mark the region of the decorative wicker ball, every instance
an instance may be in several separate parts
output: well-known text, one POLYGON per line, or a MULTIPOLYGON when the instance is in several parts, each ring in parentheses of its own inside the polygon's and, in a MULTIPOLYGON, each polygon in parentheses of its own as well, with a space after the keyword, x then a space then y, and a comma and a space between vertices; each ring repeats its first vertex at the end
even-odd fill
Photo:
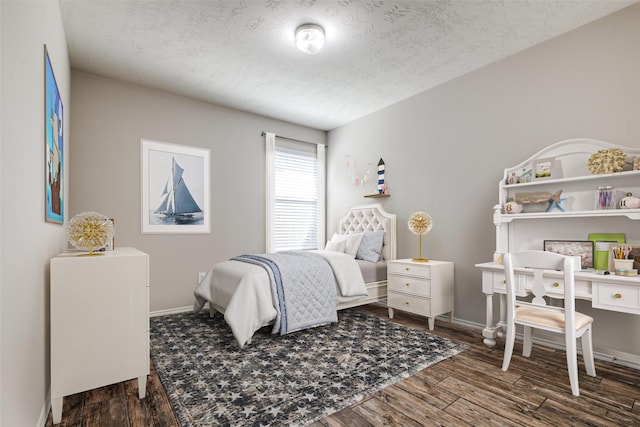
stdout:
POLYGON ((606 149, 600 150, 590 156, 587 163, 587 167, 592 174, 604 174, 618 172, 622 171, 625 165, 627 158, 627 156, 621 149, 615 148, 606 149))
POLYGON ((97 250, 104 248, 111 240, 114 234, 114 228, 113 221, 101 214, 94 212, 85 212, 77 215, 72 218, 67 225, 67 233, 69 242, 75 247, 92 253, 97 250))

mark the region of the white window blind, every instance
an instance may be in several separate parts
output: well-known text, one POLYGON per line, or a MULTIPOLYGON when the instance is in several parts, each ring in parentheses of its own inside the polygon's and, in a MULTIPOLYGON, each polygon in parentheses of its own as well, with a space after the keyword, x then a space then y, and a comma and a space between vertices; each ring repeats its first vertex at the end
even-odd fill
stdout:
POLYGON ((267 252, 275 252, 289 250, 321 249, 324 239, 324 178, 324 146, 273 138, 270 142, 269 133, 267 135, 267 252))

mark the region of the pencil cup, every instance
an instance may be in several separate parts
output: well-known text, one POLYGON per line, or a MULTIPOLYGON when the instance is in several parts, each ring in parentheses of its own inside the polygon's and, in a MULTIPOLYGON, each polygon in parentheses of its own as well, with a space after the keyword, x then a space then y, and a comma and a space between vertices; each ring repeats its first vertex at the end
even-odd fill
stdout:
POLYGON ((633 259, 614 259, 614 266, 616 270, 629 270, 633 269, 633 265, 634 261, 633 259))
POLYGON ((598 210, 615 209, 614 190, 612 186, 604 186, 602 187, 598 187, 597 196, 597 201, 596 206, 598 210))

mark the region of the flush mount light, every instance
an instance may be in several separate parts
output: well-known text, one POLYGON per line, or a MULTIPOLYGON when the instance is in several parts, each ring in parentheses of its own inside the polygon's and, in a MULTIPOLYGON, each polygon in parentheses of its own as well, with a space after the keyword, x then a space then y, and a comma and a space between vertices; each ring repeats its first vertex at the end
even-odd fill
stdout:
POLYGON ((296 30, 296 46, 303 52, 313 55, 320 51, 324 45, 324 29, 320 26, 316 24, 306 24, 299 26, 296 30))

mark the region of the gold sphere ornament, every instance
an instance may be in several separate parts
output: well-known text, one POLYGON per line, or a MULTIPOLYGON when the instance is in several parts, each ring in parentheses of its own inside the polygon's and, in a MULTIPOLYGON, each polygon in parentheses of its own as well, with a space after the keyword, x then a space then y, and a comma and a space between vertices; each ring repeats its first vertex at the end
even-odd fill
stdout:
POLYGON ((428 262, 428 259, 422 258, 422 236, 430 231, 432 227, 433 223, 432 219, 430 215, 424 212, 414 212, 410 217, 408 221, 408 227, 412 233, 418 235, 419 239, 419 258, 413 258, 412 261, 417 262, 428 262))
POLYGON ((77 215, 72 218, 67 225, 67 233, 69 242, 75 247, 79 249, 88 251, 90 256, 96 251, 103 248, 112 240, 114 233, 114 226, 113 221, 104 215, 94 212, 85 212, 77 215))

